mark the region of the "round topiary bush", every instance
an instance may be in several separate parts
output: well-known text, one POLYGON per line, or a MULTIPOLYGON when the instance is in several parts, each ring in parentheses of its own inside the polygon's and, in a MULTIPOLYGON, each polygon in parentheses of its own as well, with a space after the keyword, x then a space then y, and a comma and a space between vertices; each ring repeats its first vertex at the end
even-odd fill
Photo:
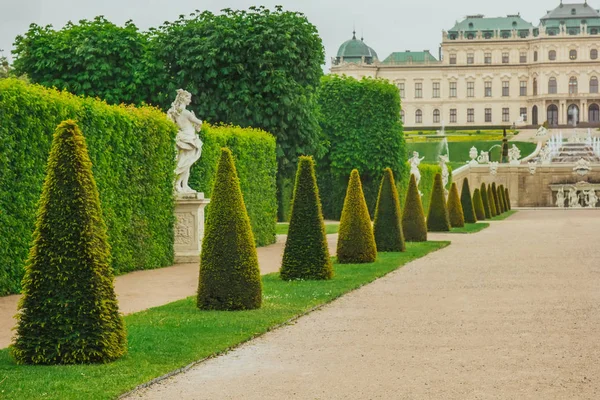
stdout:
POLYGON ((470 188, 468 179, 464 177, 461 192, 461 197, 460 199, 464 215, 464 221, 467 223, 473 223, 477 222, 477 219, 472 200, 470 188))
POLYGON ((508 208, 508 210, 512 210, 512 204, 511 206, 510 196, 508 188, 505 188, 505 194, 507 202, 508 208))
POLYGON ((217 167, 209 212, 207 217, 205 233, 202 245, 197 302, 198 308, 206 310, 244 310, 260 308, 262 300, 262 286, 255 243, 240 187, 239 180, 230 149, 223 148, 217 167))
POLYGON ((480 187, 480 192, 482 199, 486 219, 488 219, 492 218, 491 209, 491 208, 488 195, 487 190, 485 183, 482 183, 480 187))
POLYGON ((453 182, 449 193, 448 198, 447 206, 449 218, 450 226, 454 228, 464 227, 465 221, 462 205, 458 195, 458 191, 456 183, 453 182))
POLYGON ((300 157, 296 176, 288 234, 284 251, 282 265, 280 272, 281 278, 285 280, 301 279, 310 280, 316 280, 331 279, 333 275, 333 269, 329 253, 316 178, 314 168, 314 160, 310 157, 300 157))
POLYGON ((441 174, 436 174, 434 181, 431 197, 430 206, 427 221, 427 227, 429 232, 445 232, 450 231, 450 224, 447 206, 446 207, 445 192, 443 185, 441 174))
POLYGON ((478 220, 485 220, 485 212, 480 190, 478 188, 474 190, 473 199, 473 203, 476 216, 478 220))
POLYGON ((401 216, 398 192, 397 191, 392 170, 386 167, 381 182, 376 205, 374 224, 374 234, 377 250, 383 252, 401 252, 406 250, 405 245, 403 231, 401 223, 401 216))
POLYGON ((340 221, 339 232, 337 247, 337 258, 339 263, 370 263, 376 261, 377 251, 373 230, 358 171, 355 168, 351 173, 340 221))
POLYGON ((494 202, 495 209, 496 215, 498 215, 502 214, 502 210, 500 204, 497 187, 495 182, 493 182, 491 186, 492 195, 494 202))
POLYGON ((487 191, 488 199, 490 207, 490 211, 493 218, 494 217, 498 215, 494 193, 492 189, 492 185, 488 184, 487 191))
POLYGON ((427 241, 427 228, 425 220, 423 208, 415 177, 411 174, 408 190, 406 196, 405 205, 402 217, 402 226, 405 240, 409 242, 422 242, 427 241))
POLYGON ((17 317, 16 337, 11 348, 12 354, 18 364, 76 364, 105 363, 123 356, 127 350, 126 334, 113 287, 113 272, 110 263, 110 248, 107 241, 107 229, 103 219, 99 197, 85 140, 75 121, 69 120, 61 123, 54 134, 40 201, 32 248, 26 265, 21 300, 17 317))

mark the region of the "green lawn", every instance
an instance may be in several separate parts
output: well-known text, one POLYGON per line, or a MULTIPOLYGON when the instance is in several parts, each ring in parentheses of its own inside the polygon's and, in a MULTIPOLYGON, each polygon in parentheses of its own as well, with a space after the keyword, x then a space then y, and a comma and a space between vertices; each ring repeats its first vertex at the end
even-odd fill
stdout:
POLYGON ((490 223, 465 223, 465 226, 461 228, 452 228, 450 233, 475 233, 480 231, 489 227, 490 223))
MULTIPOLYGON (((466 162, 470 160, 469 153, 471 147, 475 146, 479 153, 483 150, 488 151, 495 145, 490 155, 492 161, 498 161, 500 156, 501 147, 502 141, 479 141, 475 139, 470 141, 456 142, 452 142, 448 143, 450 159, 451 163, 458 163, 459 166, 465 165, 466 162)), ((440 153, 441 142, 435 141, 436 142, 414 143, 407 142, 407 154, 411 155, 413 151, 419 152, 420 156, 426 158, 422 161, 425 163, 439 163, 438 157, 440 153)), ((527 142, 510 142, 509 145, 515 144, 521 151, 521 156, 524 157, 532 153, 538 144, 527 142)), ((454 169, 456 164, 452 164, 454 169)))
POLYGON ((139 385, 201 359, 226 351, 318 306, 331 301, 344 294, 376 279, 415 259, 447 246, 449 242, 407 243, 407 251, 403 253, 379 253, 377 262, 372 264, 344 265, 335 264, 335 278, 329 281, 302 281, 284 282, 279 279, 278 274, 270 274, 263 277, 264 292, 264 305, 260 310, 231 312, 199 311, 195 306, 195 297, 189 298, 125 317, 128 332, 129 354, 114 363, 99 365, 56 366, 18 366, 12 360, 7 349, 0 350, 0 399, 113 399, 139 385))
MULTIPOLYGON (((338 233, 339 225, 339 223, 326 223, 325 226, 326 234, 331 234, 338 233)), ((276 230, 276 234, 288 234, 289 224, 290 223, 277 223, 276 230)))
POLYGON ((498 221, 503 220, 508 218, 518 212, 516 211, 518 210, 510 210, 500 215, 495 216, 490 219, 492 221, 498 221))

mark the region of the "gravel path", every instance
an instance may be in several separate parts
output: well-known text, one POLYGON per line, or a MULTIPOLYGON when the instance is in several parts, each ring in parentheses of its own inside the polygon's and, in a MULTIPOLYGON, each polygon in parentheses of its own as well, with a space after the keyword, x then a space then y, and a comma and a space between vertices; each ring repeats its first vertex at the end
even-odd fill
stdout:
POLYGON ((184 373, 135 394, 130 398, 161 399, 533 399, 600 399, 600 308, 600 260, 599 243, 600 211, 523 211, 475 235, 452 235, 453 245, 417 261, 298 320, 295 324, 273 331, 223 356, 209 360, 184 373))

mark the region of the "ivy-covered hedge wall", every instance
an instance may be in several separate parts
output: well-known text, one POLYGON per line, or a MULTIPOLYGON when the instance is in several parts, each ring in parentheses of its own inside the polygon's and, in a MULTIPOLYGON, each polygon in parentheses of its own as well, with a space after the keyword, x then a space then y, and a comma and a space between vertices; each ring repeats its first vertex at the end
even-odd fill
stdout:
MULTIPOLYGON (((262 130, 250 128, 243 128, 232 126, 214 126, 204 123, 200 135, 203 142, 201 159, 193 166, 189 185, 196 190, 204 192, 206 198, 210 198, 214 182, 217 164, 220 156, 222 147, 227 147, 232 151, 245 203, 247 209, 256 243, 259 247, 275 242, 277 211, 276 178, 277 171, 276 148, 276 140, 274 136, 262 130)), ((210 203, 206 209, 210 213, 210 203)))
POLYGON ((0 295, 19 292, 24 262, 28 254, 34 226, 36 206, 40 195, 53 132, 62 120, 76 119, 86 138, 100 195, 103 214, 108 227, 109 242, 112 248, 112 264, 116 272, 155 268, 171 265, 173 261, 173 201, 174 141, 176 126, 167 120, 163 113, 153 108, 137 108, 122 106, 110 106, 100 101, 89 98, 83 99, 67 93, 27 84, 15 79, 0 80, 0 295))
POLYGON ((369 211, 373 216, 380 181, 385 168, 391 168, 395 176, 404 176, 407 165, 401 160, 406 160, 405 144, 400 116, 400 99, 398 89, 387 80, 367 78, 357 80, 351 77, 331 75, 322 78, 317 94, 318 103, 320 108, 320 124, 326 139, 327 153, 317 161, 319 184, 323 207, 324 217, 331 219, 339 219, 343 205, 348 178, 352 169, 358 169, 369 211))

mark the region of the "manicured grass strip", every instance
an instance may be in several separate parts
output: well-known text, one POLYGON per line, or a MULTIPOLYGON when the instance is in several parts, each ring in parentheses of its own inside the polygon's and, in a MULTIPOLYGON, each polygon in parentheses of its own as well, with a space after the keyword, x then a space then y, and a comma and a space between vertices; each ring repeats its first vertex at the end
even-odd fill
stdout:
MULTIPOLYGON (((338 233, 339 225, 339 223, 326 223, 325 226, 326 234, 333 234, 338 233)), ((276 234, 288 234, 289 224, 287 223, 277 223, 276 228, 276 234)))
POLYGON ((491 218, 490 220, 492 221, 496 221, 503 220, 508 218, 518 212, 516 211, 518 210, 509 210, 509 211, 491 218))
POLYGON ((489 227, 490 223, 466 223, 464 227, 456 228, 452 228, 450 232, 451 233, 475 233, 480 231, 489 227))
POLYGON ((260 310, 230 312, 197 310, 193 297, 124 317, 128 333, 129 352, 126 356, 111 364, 76 366, 18 366, 9 356, 8 349, 0 350, 0 398, 21 399, 112 399, 144 383, 196 361, 217 354, 266 332, 270 329, 376 279, 415 259, 447 246, 450 242, 425 242, 421 243, 407 243, 406 253, 379 253, 377 261, 371 264, 334 264, 335 274, 333 280, 319 281, 282 281, 276 273, 263 276, 264 294, 263 306, 260 310))

